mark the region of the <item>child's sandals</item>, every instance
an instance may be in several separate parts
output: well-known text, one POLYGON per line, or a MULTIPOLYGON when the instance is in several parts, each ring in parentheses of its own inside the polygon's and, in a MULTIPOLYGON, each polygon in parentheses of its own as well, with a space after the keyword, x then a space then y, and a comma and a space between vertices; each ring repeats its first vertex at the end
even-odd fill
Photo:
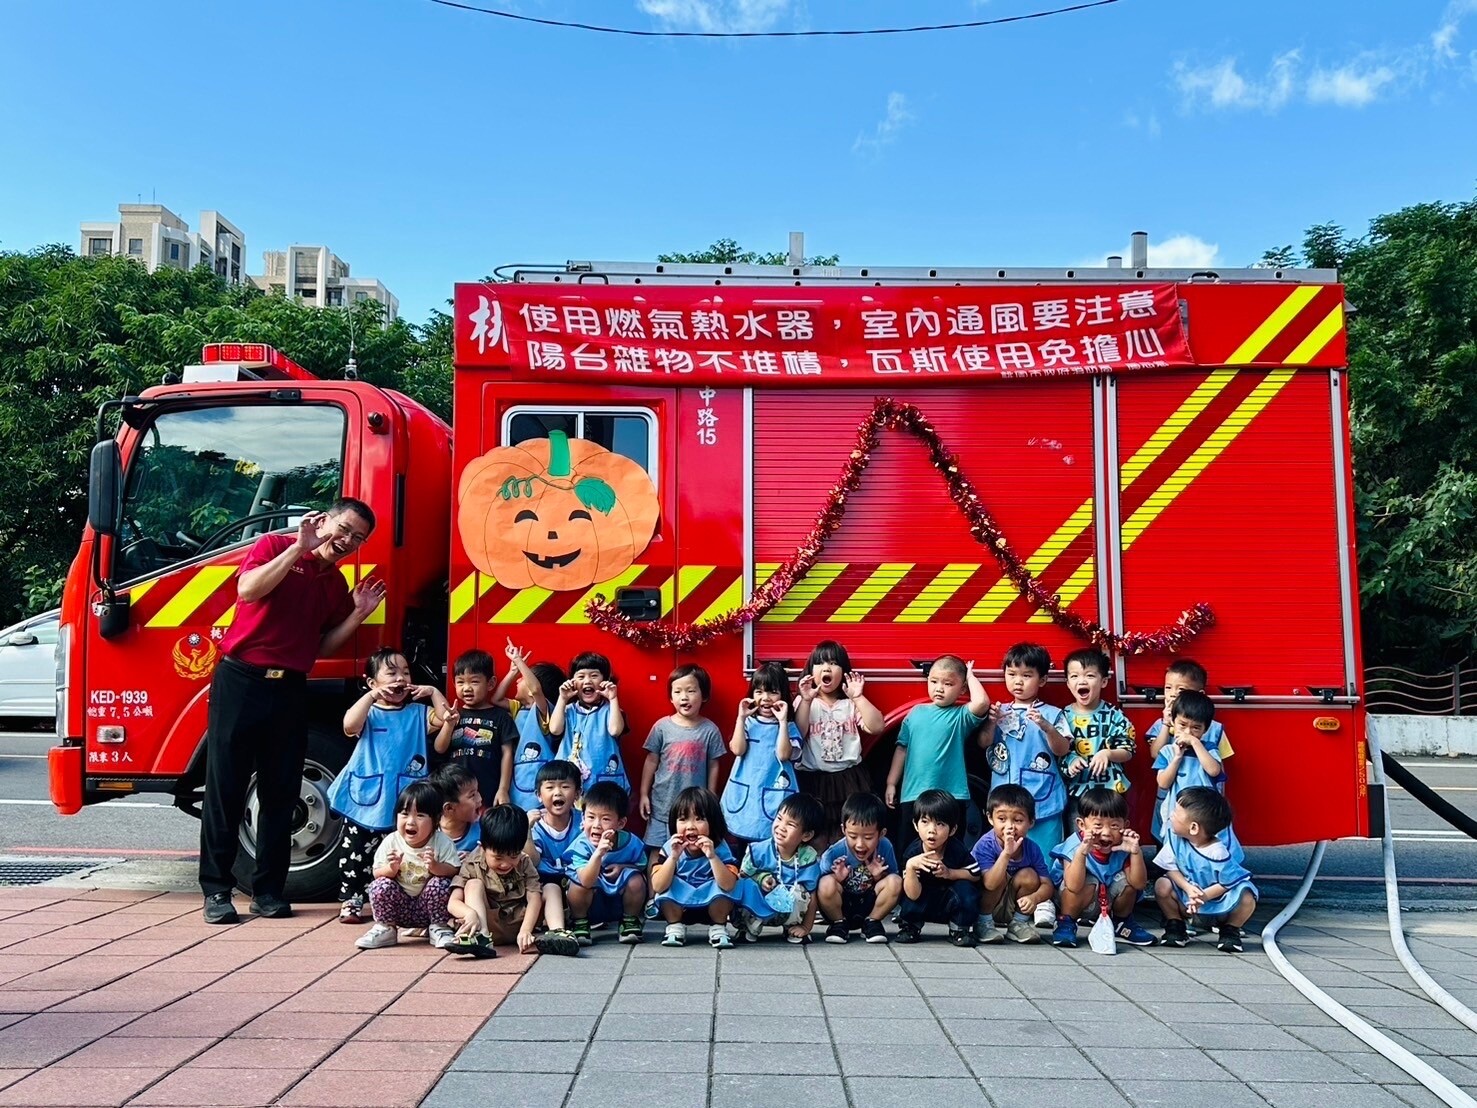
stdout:
POLYGON ((728 924, 720 923, 715 923, 709 926, 708 941, 710 946, 720 950, 733 948, 734 943, 728 932, 728 924))
POLYGON ((451 942, 444 947, 450 953, 477 958, 496 958, 496 952, 493 947, 491 937, 487 932, 477 930, 473 927, 467 926, 458 931, 451 942))
POLYGON ((340 923, 356 925, 363 922, 364 899, 359 896, 353 896, 342 904, 338 919, 340 923))
POLYGON ((661 945, 665 947, 680 947, 685 945, 687 934, 687 926, 679 921, 666 926, 661 945))

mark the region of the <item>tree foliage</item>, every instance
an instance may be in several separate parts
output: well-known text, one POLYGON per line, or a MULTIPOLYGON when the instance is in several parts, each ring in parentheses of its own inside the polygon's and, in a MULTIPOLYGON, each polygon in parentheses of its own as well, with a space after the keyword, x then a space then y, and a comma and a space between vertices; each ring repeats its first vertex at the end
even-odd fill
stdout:
MULTIPOLYGON (((734 239, 720 238, 707 248, 698 251, 658 254, 657 261, 661 263, 678 264, 728 264, 789 265, 788 252, 760 252, 743 249, 734 239)), ((839 264, 839 254, 806 256, 803 264, 821 266, 834 266, 839 264)))
POLYGON ((352 341, 361 377, 403 392, 450 417, 450 322, 439 312, 422 328, 397 319, 384 326, 380 306, 372 301, 341 309, 317 309, 248 289, 233 289, 205 269, 184 272, 164 267, 151 274, 134 261, 121 257, 81 258, 65 247, 51 246, 28 253, 0 252, 0 442, 5 443, 0 476, 0 624, 56 602, 69 563, 76 550, 86 512, 86 469, 100 403, 143 390, 198 359, 203 343, 228 340, 270 343, 321 377, 342 377, 352 341))

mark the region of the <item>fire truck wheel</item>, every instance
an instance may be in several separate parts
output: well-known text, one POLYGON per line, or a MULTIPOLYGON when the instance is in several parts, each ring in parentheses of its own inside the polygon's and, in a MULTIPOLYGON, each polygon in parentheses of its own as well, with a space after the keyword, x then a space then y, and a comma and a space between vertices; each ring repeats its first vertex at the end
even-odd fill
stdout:
MULTIPOLYGON (((302 782, 292 821, 292 848, 289 872, 284 893, 289 901, 318 902, 335 900, 340 880, 338 854, 342 836, 342 820, 328 806, 327 795, 334 778, 346 763, 350 748, 341 735, 328 726, 317 723, 310 725, 302 782)), ((238 887, 249 894, 255 859, 255 832, 258 803, 254 776, 248 790, 246 811, 240 830, 240 847, 234 872, 238 887)))

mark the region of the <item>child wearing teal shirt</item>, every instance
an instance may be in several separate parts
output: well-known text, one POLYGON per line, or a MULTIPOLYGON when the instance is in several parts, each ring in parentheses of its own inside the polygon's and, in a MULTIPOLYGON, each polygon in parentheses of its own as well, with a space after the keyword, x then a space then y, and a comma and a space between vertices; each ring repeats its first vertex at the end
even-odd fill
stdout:
MULTIPOLYGON (((982 823, 979 810, 970 797, 965 764, 965 742, 988 719, 990 702, 984 687, 973 672, 973 663, 966 664, 955 655, 943 655, 932 664, 927 676, 929 702, 912 708, 902 723, 884 797, 889 808, 899 808, 898 829, 905 848, 916 836, 911 808, 918 795, 935 788, 959 800, 966 813, 966 839, 977 838, 982 823), (968 701, 960 701, 967 691, 968 701)), ((989 740, 988 732, 983 732, 980 740, 983 746, 989 740)))

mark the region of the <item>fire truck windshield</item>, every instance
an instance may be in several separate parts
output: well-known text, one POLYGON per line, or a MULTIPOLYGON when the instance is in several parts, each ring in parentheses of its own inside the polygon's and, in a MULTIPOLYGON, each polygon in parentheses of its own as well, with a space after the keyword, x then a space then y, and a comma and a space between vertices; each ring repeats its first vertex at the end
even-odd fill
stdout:
POLYGON ((234 404, 221 406, 163 411, 139 436, 126 477, 117 560, 112 574, 120 583, 146 577, 209 552, 295 526, 304 511, 326 508, 340 493, 346 422, 342 409, 331 405, 276 406, 234 404))

